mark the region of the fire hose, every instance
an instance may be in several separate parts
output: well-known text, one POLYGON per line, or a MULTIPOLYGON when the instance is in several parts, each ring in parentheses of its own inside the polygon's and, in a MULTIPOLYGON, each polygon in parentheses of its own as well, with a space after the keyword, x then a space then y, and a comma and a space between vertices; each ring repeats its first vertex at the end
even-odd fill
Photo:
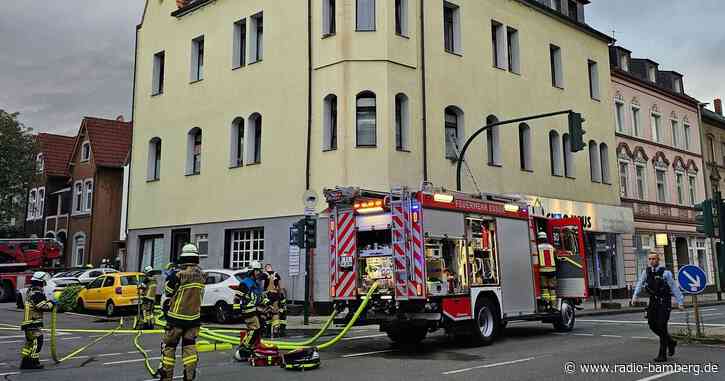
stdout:
POLYGON ((124 322, 123 318, 120 319, 119 324, 116 328, 97 338, 89 343, 78 348, 62 358, 58 358, 57 349, 57 308, 54 306, 51 312, 51 356, 54 361, 57 364, 72 358, 96 344, 107 337, 112 335, 123 326, 124 322))

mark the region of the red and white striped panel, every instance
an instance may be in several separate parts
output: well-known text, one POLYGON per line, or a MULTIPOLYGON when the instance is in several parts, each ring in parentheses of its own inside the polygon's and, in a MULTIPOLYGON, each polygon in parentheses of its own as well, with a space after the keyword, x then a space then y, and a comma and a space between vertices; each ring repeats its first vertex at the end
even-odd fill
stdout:
POLYGON ((337 249, 336 233, 335 235, 336 229, 337 215, 336 210, 331 214, 330 218, 328 232, 329 230, 329 253, 330 257, 329 270, 330 275, 329 290, 331 299, 335 299, 337 294, 336 289, 337 269, 336 254, 337 252, 336 247, 337 249))
POLYGON ((356 289, 356 270, 357 264, 355 259, 356 247, 356 237, 355 220, 354 211, 339 211, 338 214, 336 230, 336 268, 337 275, 336 284, 336 293, 337 299, 350 299, 355 297, 356 289), (341 257, 350 257, 352 262, 352 271, 342 271, 338 265, 341 261, 341 257))
POLYGON ((407 220, 408 214, 404 209, 402 201, 395 201, 392 203, 393 241, 393 254, 395 270, 395 293, 397 301, 407 299, 409 295, 408 284, 407 253, 408 249, 407 238, 407 220))
POLYGON ((411 285, 412 289, 411 297, 421 298, 425 297, 425 293, 427 286, 425 275, 424 244, 422 223, 421 219, 422 215, 419 204, 414 199, 411 203, 410 214, 411 238, 410 243, 412 256, 413 272, 413 281, 411 285), (417 289, 422 292, 418 295, 417 289))

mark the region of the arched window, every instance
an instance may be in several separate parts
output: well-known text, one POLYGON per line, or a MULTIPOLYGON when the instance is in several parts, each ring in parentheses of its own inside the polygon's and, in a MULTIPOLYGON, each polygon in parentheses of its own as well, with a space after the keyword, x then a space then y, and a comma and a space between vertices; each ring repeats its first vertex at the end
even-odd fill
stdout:
POLYGON ((525 123, 519 124, 519 138, 520 160, 520 166, 521 170, 528 171, 532 171, 533 169, 532 161, 531 134, 531 128, 525 123))
POLYGON ((36 170, 38 173, 42 173, 44 169, 44 157, 42 153, 39 153, 36 157, 36 170))
POLYGON ((400 151, 409 150, 409 133, 410 129, 409 114, 409 106, 408 97, 404 94, 401 93, 395 96, 395 134, 396 149, 400 151))
POLYGON ((187 139, 187 162, 186 175, 195 175, 200 174, 201 169, 202 139, 202 130, 196 126, 188 132, 187 139))
POLYGON ((602 182, 600 162, 600 157, 599 150, 597 144, 594 140, 590 140, 588 144, 589 154, 590 167, 591 181, 596 182, 602 182))
POLYGON ((323 143, 322 148, 324 151, 335 150, 337 149, 338 132, 338 103, 336 95, 330 94, 324 98, 323 111, 323 143))
POLYGON ((601 143, 599 151, 600 151, 600 157, 602 178, 602 182, 606 184, 611 184, 610 177, 609 159, 608 152, 608 147, 606 143, 601 143))
POLYGON ((74 265, 79 267, 84 265, 84 261, 86 260, 85 255, 86 236, 84 232, 79 232, 74 235, 73 244, 73 259, 74 265))
POLYGON ((249 144, 248 149, 249 155, 247 159, 249 163, 257 164, 261 163, 261 154, 262 148, 261 144, 262 140, 262 116, 258 113, 254 113, 249 118, 248 143, 249 144))
POLYGON ((244 118, 238 117, 233 120, 230 130, 230 161, 229 166, 232 168, 241 167, 244 163, 244 145, 245 127, 244 118))
POLYGON ((564 158, 564 173, 566 177, 573 178, 575 177, 575 170, 574 165, 573 154, 571 150, 571 142, 569 134, 563 134, 562 139, 564 158))
MULTIPOLYGON (((486 129, 487 143, 487 154, 488 164, 497 166, 501 165, 500 151, 500 147, 499 126, 496 126, 487 130, 486 129)), ((486 124, 488 125, 499 122, 499 119, 494 115, 489 115, 486 120, 486 124)))
POLYGON ((554 176, 563 176, 562 170, 561 155, 561 143, 558 132, 552 130, 549 134, 550 155, 551 173, 554 176))
POLYGON ((376 147, 376 98, 375 94, 369 91, 365 91, 358 94, 356 98, 356 147, 376 147))
POLYGON ((29 220, 34 220, 36 215, 37 201, 37 191, 36 189, 32 189, 29 193, 28 205, 27 210, 27 215, 26 219, 29 220))
POLYGON ((161 148, 161 139, 157 137, 153 137, 149 142, 148 154, 147 173, 147 180, 151 181, 160 179, 161 148))
POLYGON ((463 121, 464 114, 462 110, 455 106, 450 106, 445 109, 444 124, 445 150, 445 156, 447 159, 456 160, 459 155, 462 143, 464 120, 463 121))

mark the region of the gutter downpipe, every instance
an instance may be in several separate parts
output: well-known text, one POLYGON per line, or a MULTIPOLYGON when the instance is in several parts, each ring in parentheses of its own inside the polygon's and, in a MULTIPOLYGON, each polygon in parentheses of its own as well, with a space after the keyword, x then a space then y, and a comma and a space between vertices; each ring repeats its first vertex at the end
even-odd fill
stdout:
POLYGON ((427 100, 426 95, 427 91, 426 80, 426 61, 425 38, 425 13, 424 9, 425 5, 425 0, 420 0, 420 22, 421 58, 421 65, 422 101, 422 137, 423 143, 422 147, 423 157, 423 181, 426 182, 429 180, 428 171, 427 132, 427 100))

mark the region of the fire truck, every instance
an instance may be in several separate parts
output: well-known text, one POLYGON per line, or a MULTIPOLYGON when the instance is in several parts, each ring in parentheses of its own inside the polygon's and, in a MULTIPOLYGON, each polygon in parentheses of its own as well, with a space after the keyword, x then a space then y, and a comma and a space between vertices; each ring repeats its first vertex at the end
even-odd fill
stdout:
POLYGON ((32 269, 38 269, 50 266, 53 260, 60 259, 63 252, 62 245, 53 239, 49 239, 28 238, 26 239, 0 239, 0 302, 6 302, 15 300, 15 290, 23 288, 29 282, 32 275, 32 269))
POLYGON ((469 194, 453 192, 425 184, 419 192, 400 187, 389 192, 378 192, 345 187, 324 190, 329 205, 330 297, 338 311, 355 311, 372 284, 379 285, 365 313, 355 324, 376 324, 395 342, 414 344, 424 339, 428 332, 442 329, 453 338, 489 345, 508 323, 514 321, 539 321, 553 324, 557 330, 568 331, 574 327, 576 306, 589 296, 582 228, 580 219, 551 219, 533 216, 526 202, 517 197, 488 194, 469 194), (543 231, 553 252, 548 268, 555 262, 556 273, 543 273, 537 238, 543 231))

